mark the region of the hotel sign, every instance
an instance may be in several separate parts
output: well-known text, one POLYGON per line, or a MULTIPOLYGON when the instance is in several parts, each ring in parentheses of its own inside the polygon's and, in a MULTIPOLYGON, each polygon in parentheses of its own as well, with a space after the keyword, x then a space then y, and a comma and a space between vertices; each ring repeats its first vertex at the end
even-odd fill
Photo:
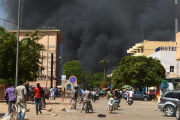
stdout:
POLYGON ((161 51, 176 51, 176 47, 172 46, 162 46, 157 48, 156 47, 156 52, 161 51))

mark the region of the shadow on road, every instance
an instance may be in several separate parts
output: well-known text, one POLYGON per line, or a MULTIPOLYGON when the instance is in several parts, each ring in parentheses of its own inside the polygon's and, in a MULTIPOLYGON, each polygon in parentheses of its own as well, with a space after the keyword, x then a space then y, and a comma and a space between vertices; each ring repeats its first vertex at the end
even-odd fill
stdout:
POLYGON ((115 112, 110 113, 113 114, 119 114, 121 113, 115 112))
POLYGON ((124 109, 118 109, 117 111, 126 110, 124 109))

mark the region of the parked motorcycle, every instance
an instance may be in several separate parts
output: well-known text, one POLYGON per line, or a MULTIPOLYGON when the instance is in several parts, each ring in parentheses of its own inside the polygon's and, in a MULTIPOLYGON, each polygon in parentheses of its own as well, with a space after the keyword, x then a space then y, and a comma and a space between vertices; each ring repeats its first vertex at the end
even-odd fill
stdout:
POLYGON ((109 100, 108 104, 107 109, 110 113, 111 114, 115 107, 115 103, 114 98, 109 98, 109 100))
POLYGON ((29 95, 32 102, 34 101, 34 92, 32 91, 28 93, 30 94, 29 95))

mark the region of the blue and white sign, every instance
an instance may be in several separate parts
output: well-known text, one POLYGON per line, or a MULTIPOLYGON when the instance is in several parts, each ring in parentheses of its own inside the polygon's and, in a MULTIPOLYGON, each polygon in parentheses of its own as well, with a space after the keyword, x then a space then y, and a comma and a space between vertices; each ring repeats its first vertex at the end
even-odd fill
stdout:
POLYGON ((69 79, 70 83, 74 84, 75 83, 77 82, 77 78, 74 76, 70 76, 69 79))
POLYGON ((161 51, 176 51, 176 47, 174 46, 162 46, 157 48, 156 47, 156 52, 161 51))
POLYGON ((161 88, 168 88, 168 83, 163 83, 162 81, 161 86, 161 88))

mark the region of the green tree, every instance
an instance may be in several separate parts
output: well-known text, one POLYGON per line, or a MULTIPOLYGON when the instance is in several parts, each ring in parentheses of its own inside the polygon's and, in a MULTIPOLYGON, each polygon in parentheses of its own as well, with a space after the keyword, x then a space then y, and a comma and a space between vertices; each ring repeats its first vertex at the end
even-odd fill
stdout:
POLYGON ((82 84, 84 79, 85 79, 85 73, 82 68, 80 62, 78 60, 75 60, 67 62, 64 64, 65 74, 68 79, 70 76, 76 76, 78 84, 82 84))
POLYGON ((112 76, 113 88, 118 88, 118 89, 122 88, 123 84, 123 82, 121 78, 120 77, 120 69, 118 68, 112 71, 112 76))
POLYGON ((153 57, 139 56, 128 56, 123 58, 122 58, 119 64, 119 67, 118 72, 116 71, 118 74, 114 80, 115 83, 121 85, 121 83, 126 84, 127 84, 139 87, 140 85, 147 86, 152 86, 159 85, 164 77, 165 77, 165 70, 163 66, 161 65, 160 61, 152 58, 153 57))
POLYGON ((90 86, 95 87, 99 87, 100 85, 101 80, 103 80, 103 77, 104 73, 102 72, 97 72, 93 74, 90 81, 90 86))
POLYGON ((106 77, 105 76, 105 72, 106 66, 109 61, 110 60, 102 60, 99 62, 103 65, 104 71, 104 80, 106 77))
MULTIPOLYGON (((38 43, 38 42, 42 36, 37 36, 38 32, 37 30, 30 35, 30 37, 27 33, 25 38, 19 42, 19 64, 18 71, 19 75, 18 78, 24 80, 24 82, 28 80, 29 81, 33 81, 37 79, 38 75, 38 69, 44 69, 40 67, 40 62, 39 60, 41 51, 44 51, 44 47, 43 45, 38 43)), ((16 35, 8 32, 2 27, 0 27, 0 80, 1 78, 0 82, 6 84, 10 82, 13 83, 15 82, 16 64, 16 59, 17 43, 17 39, 16 35)))
POLYGON ((100 82, 101 88, 108 88, 111 83, 111 77, 107 77, 100 82))

